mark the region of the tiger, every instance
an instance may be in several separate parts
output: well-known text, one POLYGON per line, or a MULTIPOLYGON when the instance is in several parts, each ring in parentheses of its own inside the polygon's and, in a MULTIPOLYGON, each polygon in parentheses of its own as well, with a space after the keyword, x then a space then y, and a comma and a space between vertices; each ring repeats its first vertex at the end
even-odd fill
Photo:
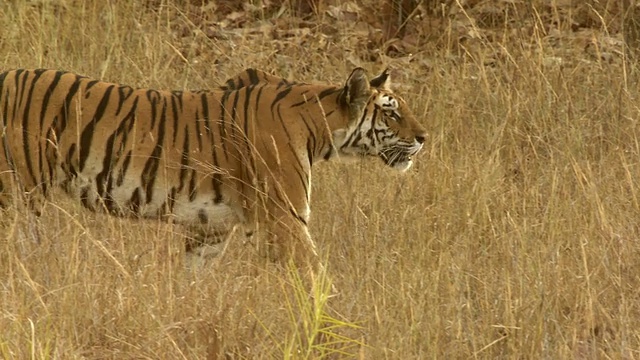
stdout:
MULTIPOLYGON (((264 230, 266 238, 263 254, 274 261, 292 259, 299 263, 317 261, 317 248, 309 233, 312 165, 320 161, 378 156, 387 165, 402 172, 408 170, 427 139, 427 130, 416 118, 405 101, 391 90, 389 69, 370 79, 362 67, 354 68, 342 85, 325 85, 290 81, 253 68, 246 69, 219 86, 208 90, 156 90, 102 81, 71 72, 49 69, 15 69, 0 74, 0 206, 7 207, 17 194, 38 214, 53 188, 60 188, 88 209, 125 217, 152 218, 170 221, 218 238, 223 237, 240 224, 248 237, 258 230, 264 230)), ((197 252, 203 243, 188 247, 187 252, 197 252)))

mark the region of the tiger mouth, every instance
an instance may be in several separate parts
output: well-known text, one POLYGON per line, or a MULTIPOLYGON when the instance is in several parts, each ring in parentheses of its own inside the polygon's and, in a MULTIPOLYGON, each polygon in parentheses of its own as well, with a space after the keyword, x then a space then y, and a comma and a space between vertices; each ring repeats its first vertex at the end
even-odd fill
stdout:
POLYGON ((392 149, 387 151, 383 151, 379 153, 380 158, 384 161, 386 165, 395 168, 406 168, 410 167, 413 161, 413 157, 418 153, 416 152, 411 153, 407 151, 395 149, 392 149))

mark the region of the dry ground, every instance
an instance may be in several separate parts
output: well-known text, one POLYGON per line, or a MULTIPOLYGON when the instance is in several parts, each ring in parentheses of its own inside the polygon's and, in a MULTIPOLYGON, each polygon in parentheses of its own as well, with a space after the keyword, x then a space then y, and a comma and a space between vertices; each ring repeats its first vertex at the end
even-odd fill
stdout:
POLYGON ((296 282, 295 274, 265 263, 237 239, 225 256, 195 271, 184 269, 181 229, 164 223, 118 219, 88 212, 62 195, 47 205, 44 216, 36 220, 21 208, 4 211, 0 220, 0 359, 189 359, 248 358, 485 359, 640 359, 640 117, 638 79, 632 62, 625 62, 618 17, 587 11, 595 23, 582 28, 566 17, 567 9, 535 0, 540 7, 517 13, 516 23, 498 10, 498 26, 483 27, 465 1, 451 2, 439 18, 418 18, 400 41, 383 37, 363 14, 369 4, 334 1, 305 21, 289 18, 288 8, 255 6, 215 17, 215 1, 203 8, 170 1, 143 2, 19 0, 0 4, 0 68, 46 67, 67 69, 111 81, 160 88, 210 88, 249 65, 305 81, 342 82, 355 65, 375 72, 390 64, 399 90, 428 128, 431 136, 414 169, 402 176, 374 159, 351 164, 319 164, 315 170, 311 231, 327 261, 328 273, 339 293, 327 300, 327 286, 308 288, 296 282), (32 233, 37 229, 45 234, 40 245, 34 245, 32 233), (336 329, 318 328, 333 323, 336 329))

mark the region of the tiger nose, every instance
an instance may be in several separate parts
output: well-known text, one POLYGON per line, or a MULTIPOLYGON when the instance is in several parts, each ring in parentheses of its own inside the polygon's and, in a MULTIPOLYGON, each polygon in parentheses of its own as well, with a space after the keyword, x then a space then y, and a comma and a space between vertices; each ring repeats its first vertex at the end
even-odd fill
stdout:
POLYGON ((422 144, 424 143, 426 139, 426 135, 417 135, 416 134, 415 139, 418 143, 422 144))

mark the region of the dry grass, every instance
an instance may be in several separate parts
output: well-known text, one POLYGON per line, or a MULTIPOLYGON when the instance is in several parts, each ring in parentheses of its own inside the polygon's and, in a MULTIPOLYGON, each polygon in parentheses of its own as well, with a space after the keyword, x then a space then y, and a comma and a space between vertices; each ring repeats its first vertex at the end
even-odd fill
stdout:
MULTIPOLYGON (((315 168, 312 233, 327 261, 328 273, 340 294, 326 300, 327 284, 319 280, 315 288, 305 288, 293 274, 259 260, 250 248, 235 240, 229 253, 197 271, 184 270, 181 228, 158 222, 125 220, 88 212, 60 195, 37 221, 20 208, 4 212, 0 221, 0 357, 10 359, 140 358, 163 359, 219 359, 224 351, 232 358, 309 358, 318 357, 382 359, 473 358, 555 359, 640 358, 640 138, 637 75, 611 51, 597 46, 585 54, 583 44, 555 36, 538 17, 526 33, 505 27, 489 42, 472 37, 461 45, 446 26, 437 44, 412 57, 391 58, 378 54, 371 63, 362 28, 321 15, 316 21, 322 26, 301 28, 281 19, 260 28, 237 30, 200 23, 206 21, 165 0, 153 12, 134 2, 18 1, 0 4, 0 61, 2 68, 31 67, 63 68, 112 81, 162 88, 208 88, 248 66, 258 67, 298 79, 342 82, 352 67, 360 64, 373 71, 392 64, 402 93, 430 131, 430 140, 414 169, 401 176, 374 160, 353 164, 321 164, 315 168), (45 234, 38 246, 31 240, 34 226, 45 234), (343 341, 326 351, 315 347, 337 339, 343 341)), ((597 31, 587 41, 602 45, 597 31)))

